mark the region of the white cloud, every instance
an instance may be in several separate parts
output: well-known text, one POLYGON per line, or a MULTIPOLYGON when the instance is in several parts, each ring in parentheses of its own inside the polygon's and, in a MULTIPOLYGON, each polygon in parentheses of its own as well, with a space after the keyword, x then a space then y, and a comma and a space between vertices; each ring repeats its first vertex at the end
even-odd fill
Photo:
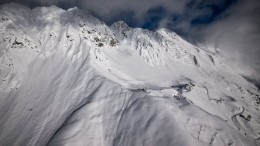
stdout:
POLYGON ((226 13, 227 17, 220 20, 215 23, 204 28, 202 35, 207 43, 212 45, 216 45, 226 53, 226 59, 236 70, 242 74, 256 78, 260 81, 260 56, 259 58, 260 52, 260 19, 258 15, 260 13, 260 1, 248 0, 240 0, 238 4, 229 9, 226 13))

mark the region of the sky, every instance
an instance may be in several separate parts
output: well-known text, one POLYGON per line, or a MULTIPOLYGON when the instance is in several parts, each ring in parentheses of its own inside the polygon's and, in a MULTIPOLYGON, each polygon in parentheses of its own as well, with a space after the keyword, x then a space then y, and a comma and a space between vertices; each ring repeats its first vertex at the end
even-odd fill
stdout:
POLYGON ((38 6, 46 6, 55 5, 64 9, 67 9, 75 6, 83 10, 90 12, 97 17, 109 25, 117 21, 122 20, 132 27, 139 27, 152 30, 155 30, 159 28, 167 28, 176 32, 184 38, 195 44, 204 44, 208 47, 217 48, 224 53, 227 62, 242 75, 258 80, 260 83, 260 0, 0 0, 0 4, 11 2, 17 2, 28 6, 32 8, 38 6))

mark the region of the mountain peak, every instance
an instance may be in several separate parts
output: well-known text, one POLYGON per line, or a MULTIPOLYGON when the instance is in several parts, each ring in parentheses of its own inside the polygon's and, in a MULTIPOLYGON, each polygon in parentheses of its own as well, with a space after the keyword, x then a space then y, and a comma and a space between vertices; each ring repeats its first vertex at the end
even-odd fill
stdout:
POLYGON ((260 128, 259 123, 259 90, 251 83, 241 76, 221 60, 221 56, 191 44, 170 30, 160 29, 154 32, 140 28, 132 28, 122 21, 117 22, 109 26, 93 16, 85 13, 77 8, 64 10, 55 6, 30 9, 14 4, 0 6, 0 12, 0 112, 0 129, 2 129, 0 136, 0 145, 119 145, 183 145, 187 146, 200 145, 258 145, 260 128))
POLYGON ((112 27, 120 29, 127 29, 130 27, 123 21, 119 21, 114 23, 110 26, 112 27))

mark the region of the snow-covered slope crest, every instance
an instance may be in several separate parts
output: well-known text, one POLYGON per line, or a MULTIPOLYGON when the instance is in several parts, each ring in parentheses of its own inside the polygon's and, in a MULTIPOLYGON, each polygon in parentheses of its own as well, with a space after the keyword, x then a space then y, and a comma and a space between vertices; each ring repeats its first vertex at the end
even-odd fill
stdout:
POLYGON ((196 47, 184 40, 175 33, 165 29, 160 29, 154 32, 138 28, 131 28, 121 21, 108 26, 96 18, 76 8, 64 10, 55 6, 30 9, 21 5, 12 3, 0 6, 0 130, 0 145, 108 145, 147 145, 151 146, 166 145, 192 146, 197 145, 212 145, 216 146, 227 145, 237 146, 260 145, 260 115, 259 109, 260 103, 259 90, 222 61, 221 52, 214 52, 196 47))

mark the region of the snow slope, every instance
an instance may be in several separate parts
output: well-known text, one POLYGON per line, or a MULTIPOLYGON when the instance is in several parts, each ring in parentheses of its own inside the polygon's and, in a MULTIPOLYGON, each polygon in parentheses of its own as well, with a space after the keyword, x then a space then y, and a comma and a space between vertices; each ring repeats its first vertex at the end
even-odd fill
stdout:
POLYGON ((198 146, 210 145, 217 146, 225 145, 240 146, 249 146, 260 145, 260 106, 259 89, 235 72, 223 62, 221 52, 211 52, 215 49, 202 49, 192 45, 173 32, 166 29, 160 29, 154 32, 137 28, 130 28, 123 22, 117 22, 110 27, 89 14, 84 13, 77 8, 64 10, 54 6, 30 9, 21 5, 12 3, 0 6, 0 118, 0 145, 72 145, 83 146, 87 145, 124 146, 142 145, 155 146, 159 145, 198 146))

